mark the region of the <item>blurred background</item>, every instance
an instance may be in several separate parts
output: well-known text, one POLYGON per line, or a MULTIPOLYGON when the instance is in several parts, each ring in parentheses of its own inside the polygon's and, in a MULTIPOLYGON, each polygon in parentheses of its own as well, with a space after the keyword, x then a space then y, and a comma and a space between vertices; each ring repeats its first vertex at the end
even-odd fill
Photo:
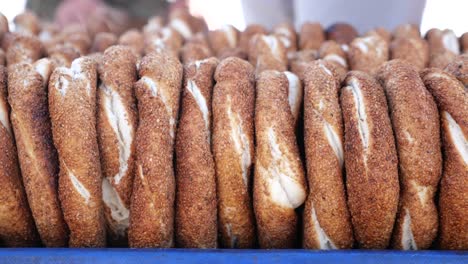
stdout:
MULTIPOLYGON (((168 1, 167 5, 162 5, 157 9, 158 4, 151 4, 147 9, 144 3, 149 2, 158 2, 160 1, 142 0, 131 1, 121 0, 113 0, 118 5, 125 6, 125 2, 130 2, 137 3, 142 11, 148 15, 161 14, 163 8, 169 8, 182 2, 188 6, 192 14, 204 17, 208 25, 209 29, 216 29, 221 27, 226 24, 230 24, 242 31, 248 22, 246 20, 252 19, 246 11, 253 2, 257 2, 256 6, 260 6, 264 13, 270 12, 272 16, 281 17, 281 14, 291 12, 291 10, 283 10, 271 3, 278 2, 262 0, 257 1, 239 0, 200 0, 178 1, 168 1)), ((428 30, 432 28, 451 29, 459 36, 468 30, 468 20, 467 16, 468 8, 468 0, 426 0, 421 22, 421 33, 424 34, 428 30)), ((49 9, 48 14, 43 14, 41 11, 33 10, 42 16, 46 15, 50 19, 56 18, 56 12, 50 10, 64 2, 100 2, 96 0, 30 0, 28 7, 38 8, 49 9)), ((18 14, 24 11, 28 0, 16 0, 12 1, 2 0, 0 3, 0 11, 11 21, 18 14)), ((376 11, 367 10, 364 3, 369 1, 354 0, 356 1, 346 1, 346 3, 351 3, 364 13, 368 12, 370 14, 376 11)), ((310 16, 306 20, 320 22, 327 28, 329 21, 320 21, 321 16, 314 18, 314 12, 309 12, 310 16)), ((372 1, 380 4, 389 3, 393 6, 396 1, 385 1, 372 1)), ((420 1, 416 0, 404 0, 408 3, 420 2, 424 3, 424 0, 420 1)), ((408 8, 402 7, 397 8, 401 8, 401 13, 408 8)), ((315 10, 319 9, 323 5, 318 5, 315 10)), ((327 3, 327 1, 323 0, 317 2, 327 3)), ((296 25, 302 22, 293 21, 296 25)), ((70 16, 66 12, 63 16, 70 16)), ((328 13, 322 15, 330 17, 328 13)), ((365 30, 357 27, 361 32, 365 30)), ((342 22, 351 22, 353 25, 352 21, 339 21, 342 22)), ((363 14, 356 14, 357 17, 363 14)))

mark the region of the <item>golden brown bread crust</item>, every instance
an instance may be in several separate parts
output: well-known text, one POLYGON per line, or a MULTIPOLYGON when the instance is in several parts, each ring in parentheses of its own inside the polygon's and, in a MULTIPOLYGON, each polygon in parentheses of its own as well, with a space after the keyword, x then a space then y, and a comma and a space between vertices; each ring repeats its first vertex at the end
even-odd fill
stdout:
POLYGON ((275 26, 272 31, 272 34, 277 36, 282 42, 288 53, 291 52, 297 51, 297 34, 293 25, 290 23, 284 22, 286 23, 281 23, 275 26))
POLYGON ((90 59, 97 65, 101 64, 103 59, 103 53, 99 52, 95 52, 97 53, 91 53, 85 56, 81 56, 84 57, 86 57, 90 59))
POLYGON ((250 42, 250 46, 248 54, 248 58, 250 63, 255 66, 256 70, 256 76, 258 76, 261 72, 265 70, 269 70, 286 71, 288 63, 287 58, 286 50, 282 42, 277 36, 273 35, 266 35, 258 34, 253 36, 250 42))
POLYGON ((11 120, 18 150, 18 155, 23 179, 30 207, 43 244, 48 247, 65 247, 68 242, 68 229, 64 220, 58 197, 57 182, 59 170, 57 153, 53 143, 51 125, 49 114, 47 92, 47 86, 52 69, 51 62, 47 59, 41 59, 33 65, 26 63, 19 63, 10 67, 8 78, 9 101, 11 106, 11 120))
POLYGON ((433 28, 426 33, 425 37, 429 45, 430 50, 430 54, 441 53, 445 51, 449 51, 455 55, 457 55, 460 53, 458 40, 455 34, 452 30, 447 30, 449 29, 442 30, 435 28, 433 28))
POLYGON ((419 26, 415 24, 402 24, 398 26, 393 30, 393 37, 394 39, 403 38, 421 38, 421 34, 419 28, 419 26))
POLYGON ((67 26, 58 34, 54 36, 52 40, 46 45, 55 45, 59 44, 66 45, 72 47, 79 53, 83 56, 87 54, 92 43, 91 37, 85 27, 81 24, 72 24, 67 26))
POLYGON ((65 220, 70 230, 69 247, 104 247, 106 243, 106 236, 102 197, 102 179, 96 129, 96 93, 97 75, 96 66, 91 59, 84 57, 73 61, 71 68, 60 67, 55 69, 49 80, 49 108, 52 126, 54 144, 58 151, 60 167, 59 180, 59 196, 65 220))
POLYGON ((330 40, 322 43, 318 53, 318 57, 334 65, 338 75, 340 82, 345 78, 348 70, 347 55, 340 44, 332 40, 330 40))
POLYGON ((374 75, 378 69, 378 67, 388 60, 389 56, 389 50, 388 43, 384 39, 376 35, 358 38, 357 38, 352 41, 349 48, 348 55, 348 59, 351 70, 362 71, 374 75))
POLYGON ((2 14, 0 14, 0 41, 2 40, 4 35, 9 32, 9 23, 7 18, 2 14))
POLYGON ((109 47, 116 44, 117 42, 117 37, 115 34, 108 32, 100 32, 95 35, 90 51, 91 53, 96 52, 103 52, 109 47))
POLYGON ((44 45, 45 46, 47 46, 57 34, 61 31, 61 27, 57 24, 53 22, 51 22, 41 21, 41 29, 39 35, 38 33, 38 37, 44 45))
POLYGON ((345 130, 345 147, 346 181, 349 208, 352 221, 355 239, 360 248, 383 249, 389 245, 391 235, 397 210, 399 194, 398 169, 398 163, 390 119, 387 110, 387 105, 383 90, 374 78, 363 72, 350 71, 345 81, 345 85, 342 89, 340 98, 345 130))
POLYGON ((320 60, 310 63, 306 70, 304 100, 304 143, 305 147, 307 176, 310 188, 303 215, 304 230, 303 237, 303 247, 315 249, 340 249, 351 248, 353 244, 353 236, 350 216, 347 205, 343 177, 343 125, 339 99, 340 82, 338 74, 327 61, 320 60))
POLYGON ((4 51, 2 51, 4 50, 0 48, 0 66, 4 66, 6 62, 6 56, 4 51))
POLYGON ((1 48, 6 52, 11 45, 14 41, 17 36, 21 34, 13 32, 11 32, 7 31, 3 33, 3 36, 1 40, 1 48))
POLYGON ((227 25, 220 29, 214 30, 208 32, 208 38, 209 44, 214 54, 219 57, 224 53, 230 50, 234 49, 238 46, 239 38, 239 31, 231 25, 227 25))
POLYGON ((428 67, 431 68, 436 68, 443 69, 447 67, 449 63, 453 61, 456 57, 456 55, 449 51, 445 51, 441 52, 430 54, 429 63, 428 67))
POLYGON ((383 65, 379 71, 378 78, 385 90, 394 132, 399 160, 400 185, 401 189, 398 215, 393 235, 393 247, 397 249, 413 250, 420 249, 426 249, 430 247, 437 234, 438 222, 438 214, 434 200, 442 170, 442 158, 440 142, 440 135, 439 116, 436 104, 430 93, 426 89, 415 67, 403 60, 393 60, 383 65))
MULTIPOLYGON (((461 51, 464 53, 468 53, 468 32, 465 32, 460 38, 461 51)), ((0 39, 1 37, 1 33, 0 34, 0 39)), ((1 29, 0 31, 1 32, 1 29)))
POLYGON ((265 71, 258 77, 256 85, 257 95, 255 111, 256 149, 253 202, 257 224, 259 244, 261 248, 292 248, 296 243, 298 224, 298 216, 295 209, 303 204, 306 197, 307 186, 296 140, 293 117, 289 106, 287 93, 288 81, 285 74, 275 71, 265 71))
POLYGON ((245 29, 245 30, 240 33, 239 42, 239 46, 242 51, 246 53, 248 53, 250 44, 250 41, 253 36, 257 34, 262 34, 266 35, 268 34, 268 30, 263 26, 259 24, 249 24, 245 29))
POLYGON ((424 39, 420 38, 396 38, 391 42, 390 47, 390 59, 399 59, 404 60, 413 65, 419 70, 423 69, 428 65, 429 59, 429 47, 427 43, 424 39))
POLYGON ((81 56, 84 56, 88 53, 92 43, 91 38, 88 34, 83 32, 84 33, 69 34, 65 39, 64 43, 73 47, 79 52, 81 56))
POLYGON ((468 107, 466 103, 468 99, 466 91, 463 86, 454 76, 439 69, 425 69, 421 74, 423 80, 426 87, 434 97, 441 111, 448 112, 460 125, 464 133, 466 133, 465 126, 467 117, 465 114, 466 107, 468 107))
POLYGON ((18 32, 22 34, 37 35, 39 34, 40 30, 40 21, 36 14, 30 11, 27 10, 22 13, 21 13, 14 17, 13 21, 15 25, 15 32, 18 32))
POLYGON ((138 118, 135 96, 133 86, 137 79, 136 66, 136 57, 133 53, 131 48, 119 45, 108 48, 103 55, 102 62, 99 66, 98 71, 101 84, 98 89, 97 100, 97 127, 99 148, 101 157, 103 180, 103 197, 105 214, 107 222, 107 232, 111 242, 117 244, 126 244, 129 221, 130 200, 133 186, 135 150, 134 141, 138 118))
POLYGON ((2 117, 0 125, 0 154, 0 184, 2 187, 2 192, 0 192, 0 240, 3 245, 10 247, 27 247, 38 246, 40 242, 32 216, 29 207, 21 179, 13 133, 9 120, 9 108, 7 100, 7 72, 5 66, 0 66, 0 113, 2 117))
POLYGON ((255 223, 250 193, 252 164, 254 160, 254 124, 255 84, 254 69, 247 61, 236 58, 227 58, 218 65, 215 74, 216 84, 214 88, 212 104, 213 108, 213 123, 212 146, 216 166, 219 227, 221 235, 221 246, 229 248, 253 248, 256 242, 255 231, 255 223))
POLYGON ((200 44, 209 48, 210 48, 209 45, 208 37, 206 33, 207 32, 198 32, 185 41, 185 44, 192 43, 196 44, 200 44))
POLYGON ((194 29, 195 33, 194 35, 198 34, 199 33, 203 33, 207 31, 208 31, 208 26, 204 18, 202 17, 192 16, 192 26, 194 29))
POLYGON ((177 114, 179 107, 180 88, 182 80, 182 66, 177 58, 165 53, 150 53, 143 58, 139 67, 140 80, 135 84, 135 91, 138 103, 139 121, 135 141, 136 151, 135 174, 131 204, 130 225, 128 233, 130 247, 172 247, 174 235, 174 217, 175 183, 173 164, 173 146, 177 114))
POLYGON ((430 59, 429 67, 433 67, 443 69, 460 53, 460 49, 458 40, 456 36, 453 31, 449 30, 441 30, 434 28, 426 32, 426 39, 429 45, 430 59))
POLYGON ((466 209, 468 205, 467 189, 468 185, 468 162, 467 154, 468 122, 468 95, 462 84, 451 75, 438 69, 425 69, 421 75, 423 80, 428 90, 432 93, 439 108, 441 119, 441 125, 444 157, 443 173, 440 185, 439 202, 439 219, 440 223, 439 240, 439 245, 441 249, 468 250, 468 212, 466 209))
POLYGON ((162 52, 160 51, 170 52, 172 56, 178 57, 179 50, 182 46, 183 42, 183 37, 174 29, 169 27, 165 27, 153 32, 144 34, 144 53, 147 54, 154 52, 162 52))
POLYGON ((60 44, 50 48, 47 52, 50 60, 54 63, 54 67, 70 67, 73 60, 80 57, 80 54, 76 49, 69 45, 64 45, 60 44))
POLYGON ((318 50, 323 42, 325 41, 325 33, 321 24, 319 23, 313 23, 307 22, 303 24, 302 24, 299 35, 299 50, 304 50, 309 49, 318 50))
MULTIPOLYGON (((155 15, 148 18, 146 23, 142 28, 143 35, 144 34, 152 32, 159 30, 164 27, 165 23, 166 23, 165 18, 159 15, 155 15)), ((133 29, 129 30, 132 31, 133 29)))
POLYGON ((247 60, 248 56, 248 54, 244 52, 238 47, 237 47, 233 49, 225 49, 218 57, 219 60, 224 60, 225 58, 232 57, 236 57, 245 60, 247 60))
POLYGON ((43 48, 42 44, 38 38, 34 36, 30 35, 14 34, 11 41, 15 45, 9 45, 6 51, 6 60, 8 66, 13 65, 20 62, 33 63, 41 57, 43 52, 43 48))
POLYGON ((144 38, 142 33, 137 29, 131 29, 121 34, 118 40, 118 44, 130 47, 134 53, 134 55, 138 57, 142 56, 144 48, 144 38))
POLYGON ((318 57, 318 52, 314 50, 303 50, 292 53, 289 57, 289 67, 291 71, 292 72, 298 76, 301 81, 303 81, 304 77, 304 72, 309 62, 316 60, 318 57))
POLYGON ((468 86, 468 54, 461 54, 463 55, 459 55, 446 66, 444 70, 449 73, 456 77, 465 87, 466 90, 468 86))
POLYGON ((184 45, 180 51, 181 61, 185 64, 199 60, 202 60, 207 58, 211 56, 211 51, 209 47, 200 43, 189 42, 184 45))
POLYGON ((334 41, 340 44, 348 44, 355 38, 359 36, 359 35, 356 29, 351 25, 347 23, 336 23, 327 28, 327 39, 334 41))
POLYGON ((181 8, 176 8, 172 10, 170 10, 169 15, 169 22, 172 20, 176 19, 180 19, 184 22, 188 24, 187 25, 191 30, 194 34, 195 33, 204 29, 204 27, 203 23, 198 20, 200 19, 196 17, 192 15, 191 15, 190 11, 187 7, 183 7, 181 8))
MULTIPOLYGON (((458 154, 452 142, 452 139, 448 133, 450 124, 446 116, 442 120, 442 126, 445 158, 444 169, 444 174, 441 183, 439 199, 440 221, 440 227, 439 244, 441 249, 450 250, 467 250, 468 246, 466 226, 468 225, 466 212, 467 204, 466 193, 468 172, 466 163, 460 162, 458 154)), ((465 111, 465 116, 468 114, 465 111)))
POLYGON ((184 69, 184 88, 182 98, 180 118, 177 133, 175 150, 176 156, 176 184, 177 188, 176 203, 176 243, 178 247, 189 248, 217 248, 217 200, 215 166, 211 148, 211 98, 214 81, 213 76, 219 60, 213 57, 202 61, 198 61, 188 64, 184 69))
POLYGON ((392 36, 390 32, 384 28, 382 27, 377 27, 365 33, 365 36, 378 36, 385 40, 385 41, 389 45, 392 40, 392 36))
POLYGON ((188 8, 175 8, 170 11, 168 18, 168 25, 178 31, 179 34, 185 39, 189 39, 195 33, 202 30, 206 30, 206 26, 196 18, 190 14, 188 8))
POLYGON ((463 86, 454 76, 439 69, 427 69, 421 72, 422 79, 426 87, 433 96, 440 110, 447 112, 459 123, 464 133, 467 133, 465 129, 466 119, 468 118, 465 114, 466 107, 468 107, 466 103, 468 99, 466 91, 463 86))
POLYGON ((328 41, 323 42, 319 50, 318 51, 318 56, 321 58, 326 60, 330 62, 337 62, 336 60, 328 59, 325 58, 326 56, 331 54, 335 54, 342 58, 344 62, 339 61, 339 65, 343 67, 347 67, 346 58, 346 53, 343 49, 341 45, 340 45, 336 42, 332 40, 328 40, 328 41))

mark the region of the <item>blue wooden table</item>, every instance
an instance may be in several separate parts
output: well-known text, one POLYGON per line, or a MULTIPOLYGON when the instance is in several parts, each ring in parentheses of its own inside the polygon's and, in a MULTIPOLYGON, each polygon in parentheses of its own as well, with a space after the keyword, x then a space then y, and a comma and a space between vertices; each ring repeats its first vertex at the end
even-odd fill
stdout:
POLYGON ((138 264, 155 263, 230 263, 234 264, 243 263, 292 263, 296 264, 309 263, 360 263, 422 263, 426 264, 437 263, 449 264, 454 263, 468 263, 468 251, 365 251, 361 250, 331 251, 287 250, 204 250, 170 249, 52 249, 38 248, 34 249, 12 248, 2 248, 0 252, 0 263, 75 263, 79 264, 94 263, 134 263, 138 264))

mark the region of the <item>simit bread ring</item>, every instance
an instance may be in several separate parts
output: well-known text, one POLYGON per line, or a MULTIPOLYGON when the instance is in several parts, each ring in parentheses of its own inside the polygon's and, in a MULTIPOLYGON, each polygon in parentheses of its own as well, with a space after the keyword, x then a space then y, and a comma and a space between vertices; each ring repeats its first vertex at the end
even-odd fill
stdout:
POLYGON ((374 36, 363 37, 355 39, 351 42, 348 54, 348 58, 351 70, 355 70, 362 71, 366 72, 372 75, 375 74, 378 69, 378 67, 388 60, 389 54, 389 48, 387 42, 382 38, 378 36, 374 35, 374 36))
POLYGON ((101 156, 103 179, 102 184, 103 198, 108 234, 111 242, 117 244, 127 244, 127 231, 129 224, 130 203, 134 177, 135 135, 138 117, 133 86, 137 79, 136 66, 136 57, 133 53, 131 48, 119 45, 108 48, 104 53, 98 69, 99 77, 101 81, 98 89, 97 102, 97 124, 98 140, 101 156))
POLYGON ((287 70, 287 66, 288 64, 286 50, 283 44, 277 36, 271 35, 265 35, 259 34, 254 36, 253 36, 250 42, 250 47, 248 56, 251 64, 255 66, 257 77, 263 70, 272 70, 283 71, 287 70))
POLYGON ((444 70, 449 73, 456 77, 465 87, 465 89, 468 89, 468 54, 461 54, 463 55, 459 55, 451 62, 450 62, 444 70))
POLYGON ((47 92, 47 86, 52 69, 52 63, 47 58, 36 61, 34 65, 27 63, 19 63, 10 67, 8 79, 9 100, 11 107, 11 119, 15 137, 23 180, 33 216, 42 241, 46 247, 65 247, 68 242, 68 228, 65 223, 58 196, 57 183, 59 167, 56 149, 53 144, 51 123, 49 115, 47 92))
POLYGON ((349 208, 356 242, 360 248, 383 249, 389 245, 397 211, 399 194, 398 163, 390 119, 388 113, 384 91, 374 78, 363 72, 353 71, 348 73, 340 96, 345 132, 345 152, 346 184, 349 208))
POLYGON ((40 31, 40 23, 39 19, 34 12, 26 11, 25 12, 18 14, 13 20, 13 21, 15 25, 15 32, 17 32, 23 34, 34 35, 38 35, 40 31))
POLYGON ((213 126, 212 145, 216 166, 218 201, 219 228, 221 235, 221 243, 223 247, 234 248, 253 248, 256 242, 255 231, 255 225, 250 190, 252 180, 251 174, 254 157, 254 124, 255 84, 254 69, 247 61, 236 58, 227 58, 218 65, 215 74, 216 83, 213 93, 213 126))
POLYGON ((359 35, 356 29, 351 25, 347 23, 335 23, 327 28, 327 39, 334 41, 339 44, 349 44, 355 38, 359 36, 359 35))
MULTIPOLYGON (((468 53, 468 32, 465 32, 460 38, 460 43, 461 49, 463 53, 468 53)), ((1 32, 0 35, 1 37, 1 32)))
POLYGON ((464 250, 468 250, 468 212, 466 209, 468 205, 467 189, 468 187, 468 95, 466 90, 462 84, 455 78, 449 74, 439 69, 425 69, 421 75, 423 80, 428 90, 432 93, 439 108, 441 119, 441 125, 444 159, 443 172, 440 185, 439 202, 439 245, 441 249, 464 250))
POLYGON ((130 213, 130 224, 128 234, 130 247, 174 247, 174 219, 175 183, 173 163, 174 139, 176 128, 176 122, 179 109, 180 90, 182 79, 182 65, 176 58, 167 53, 151 53, 142 58, 139 68, 140 79, 135 85, 135 93, 138 101, 139 123, 135 137, 136 158, 135 167, 136 173, 134 179, 130 213))
POLYGON ((288 53, 297 51, 297 34, 295 30, 293 25, 288 23, 283 23, 276 25, 273 29, 272 34, 278 36, 281 41, 282 41, 285 48, 288 53))
POLYGON ((303 239, 303 247, 315 249, 338 249, 351 248, 353 244, 353 235, 349 212, 347 207, 343 176, 344 161, 343 138, 343 126, 339 98, 340 82, 337 72, 329 66, 330 62, 319 60, 312 63, 306 68, 304 106, 304 138, 307 174, 310 189, 303 215, 304 228, 303 239))
POLYGON ((135 56, 140 57, 142 56, 144 49, 144 37, 142 33, 137 29, 131 29, 121 34, 118 40, 118 44, 126 46, 129 46, 132 50, 135 56))
POLYGON ((50 78, 49 85, 49 108, 52 126, 54 144, 58 152, 60 166, 59 181, 59 196, 65 220, 70 230, 69 247, 104 247, 106 243, 106 238, 104 214, 102 199, 102 179, 96 128, 96 96, 97 74, 95 63, 90 58, 84 57, 73 61, 70 68, 62 67, 56 68, 50 78))
POLYGON ((239 42, 239 46, 241 50, 245 53, 248 53, 251 39, 254 35, 259 34, 267 35, 268 34, 268 30, 264 27, 262 25, 256 24, 251 24, 246 27, 244 31, 240 32, 239 42))
POLYGON ((460 48, 459 44, 458 39, 453 31, 449 30, 440 30, 435 28, 430 30, 426 34, 426 38, 429 45, 430 57, 430 67, 434 67, 444 69, 460 52, 460 48))
POLYGON ((5 66, 0 66, 0 151, 3 155, 0 155, 0 183, 2 187, 2 192, 0 192, 0 227, 0 239, 3 245, 10 247, 27 247, 38 246, 40 242, 27 200, 24 188, 22 183, 20 171, 18 164, 17 155, 13 132, 9 120, 9 108, 7 100, 7 72, 5 66))
POLYGON ((214 54, 218 57, 222 57, 223 53, 232 52, 232 50, 236 49, 238 45, 239 41, 239 31, 231 25, 226 25, 221 28, 217 30, 209 31, 208 34, 208 40, 211 48, 214 54))
POLYGON ((215 166, 211 148, 211 96, 214 83, 213 75, 218 64, 218 60, 212 57, 205 60, 194 62, 186 65, 184 75, 184 88, 181 106, 181 112, 176 141, 176 183, 177 187, 176 204, 176 242, 179 247, 188 248, 217 248, 217 200, 215 166))
POLYGON ((116 44, 117 42, 117 37, 115 34, 108 32, 100 32, 95 35, 90 51, 91 53, 98 52, 103 52, 109 47, 116 44))
POLYGON ((321 24, 317 23, 313 23, 307 22, 303 24, 302 24, 299 35, 299 50, 304 50, 309 49, 318 50, 323 42, 325 41, 325 34, 321 24))
POLYGON ((186 64, 199 60, 203 60, 211 56, 211 52, 210 48, 206 45, 205 45, 201 43, 189 42, 184 45, 180 51, 181 55, 181 59, 184 64, 186 64))
POLYGON ((421 38, 421 34, 419 28, 419 26, 414 24, 400 24, 402 25, 398 25, 393 31, 393 37, 394 39, 405 38, 421 38))
POLYGON ((298 76, 301 81, 303 81, 305 76, 304 72, 309 62, 315 61, 318 57, 318 53, 316 50, 312 50, 308 49, 310 50, 304 50, 291 53, 291 56, 289 56, 289 67, 291 71, 292 72, 298 76))
POLYGON ((32 63, 41 58, 43 51, 43 47, 41 43, 37 37, 30 35, 23 35, 15 34, 11 40, 14 45, 9 45, 6 51, 6 57, 7 65, 10 66, 22 62, 28 63, 32 63))
POLYGON ((380 82, 384 88, 386 94, 390 112, 399 160, 399 167, 401 186, 399 209, 395 228, 393 234, 393 248, 408 250, 426 249, 430 247, 437 234, 438 222, 438 215, 434 200, 442 169, 442 162, 440 142, 440 130, 438 110, 433 98, 424 86, 415 67, 408 63, 400 60, 393 60, 383 65, 379 71, 378 76, 380 82))
POLYGON ((420 37, 416 38, 415 37, 411 38, 397 38, 392 41, 390 45, 390 59, 400 59, 406 61, 411 64, 415 66, 418 70, 422 70, 428 65, 429 61, 429 47, 426 41, 420 37))
POLYGON ((145 54, 148 54, 152 52, 161 52, 163 51, 171 53, 172 56, 178 57, 179 50, 182 46, 183 42, 183 38, 177 31, 169 27, 165 27, 153 33, 148 33, 144 34, 145 47, 144 50, 145 54))
POLYGON ((294 119, 288 102, 287 79, 286 74, 276 71, 265 71, 258 76, 256 89, 257 95, 255 114, 256 144, 256 153, 253 200, 254 207, 257 223, 259 244, 261 248, 290 248, 295 245, 298 228, 298 215, 295 210, 304 203, 307 191, 307 186, 296 140, 294 125, 294 119))
POLYGON ((322 45, 319 50, 319 57, 324 60, 334 65, 335 67, 340 81, 344 79, 348 70, 348 65, 346 59, 347 56, 341 45, 340 45, 334 41, 330 40, 331 41, 325 41, 322 45))

